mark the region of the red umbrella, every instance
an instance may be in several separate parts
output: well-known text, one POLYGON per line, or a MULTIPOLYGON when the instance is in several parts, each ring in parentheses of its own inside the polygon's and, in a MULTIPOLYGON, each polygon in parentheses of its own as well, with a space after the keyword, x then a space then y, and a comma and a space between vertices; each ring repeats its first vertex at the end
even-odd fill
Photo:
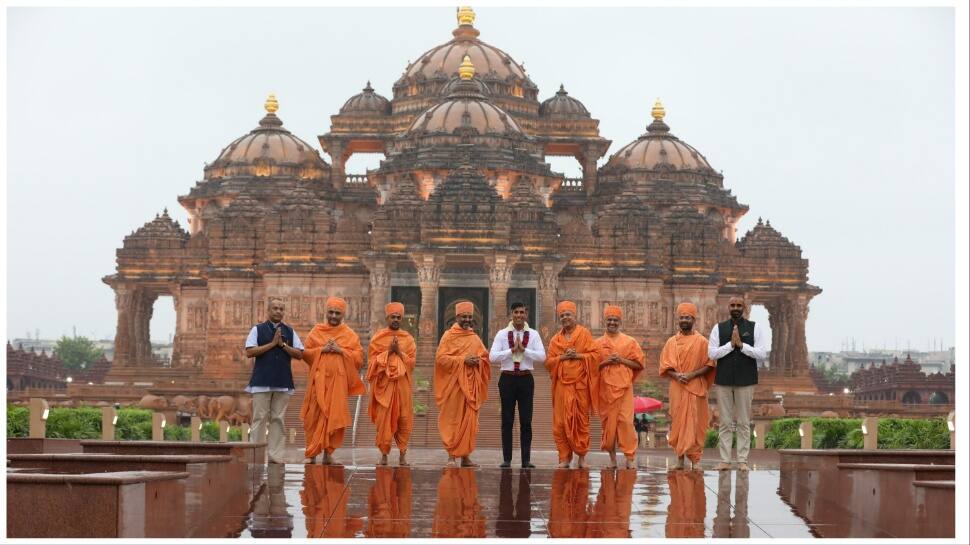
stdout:
POLYGON ((634 397, 634 413, 643 413, 655 411, 662 407, 662 401, 649 397, 634 397))

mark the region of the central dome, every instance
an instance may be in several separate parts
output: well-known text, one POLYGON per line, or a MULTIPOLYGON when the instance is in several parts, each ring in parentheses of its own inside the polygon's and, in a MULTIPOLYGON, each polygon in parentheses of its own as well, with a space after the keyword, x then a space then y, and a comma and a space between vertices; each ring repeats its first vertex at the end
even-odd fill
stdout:
POLYGON ((408 134, 423 133, 452 133, 458 129, 474 129, 480 134, 521 134, 522 130, 513 118, 500 108, 490 103, 481 91, 481 85, 475 82, 475 65, 466 57, 456 70, 460 73, 459 79, 446 100, 431 107, 413 121, 408 130, 408 134))
POLYGON ((483 80, 496 79, 505 80, 511 78, 523 80, 527 79, 525 69, 502 50, 478 39, 480 32, 472 26, 476 15, 470 8, 461 8, 458 13, 459 27, 454 30, 452 40, 429 50, 423 54, 405 70, 404 77, 409 78, 420 77, 431 78, 441 75, 448 77, 455 75, 465 56, 468 56, 478 69, 483 80))
POLYGON ((647 128, 647 132, 612 155, 604 167, 605 171, 621 169, 641 170, 649 170, 669 168, 681 170, 708 172, 715 172, 706 159, 698 150, 671 134, 669 126, 663 121, 665 111, 658 98, 651 112, 654 120, 647 128))

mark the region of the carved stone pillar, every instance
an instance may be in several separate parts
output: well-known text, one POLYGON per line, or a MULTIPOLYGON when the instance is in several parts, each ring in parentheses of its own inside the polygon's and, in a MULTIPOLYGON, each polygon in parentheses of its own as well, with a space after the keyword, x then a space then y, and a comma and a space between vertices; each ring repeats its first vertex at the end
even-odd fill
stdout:
POLYGON ((804 296, 799 296, 790 301, 789 349, 788 354, 791 363, 792 375, 808 375, 808 356, 807 341, 805 331, 805 325, 808 313, 808 299, 804 296))
POLYGON ((508 313, 507 303, 507 294, 511 279, 511 273, 520 256, 512 256, 496 254, 485 256, 485 266, 489 273, 489 286, 492 302, 490 330, 493 334, 506 326, 508 313))
POLYGON ((429 254, 418 254, 413 257, 417 269, 419 285, 421 292, 421 307, 419 319, 419 337, 417 343, 417 365, 433 366, 434 353, 437 343, 437 333, 438 325, 437 321, 438 293, 440 274, 443 264, 443 258, 429 254))
POLYGON ((565 263, 544 263, 535 267, 538 279, 537 302, 538 309, 536 309, 537 323, 534 327, 540 332, 544 342, 548 342, 549 338, 558 330, 558 323, 555 308, 557 301, 558 276, 565 263))
POLYGON ((375 333, 386 325, 384 310, 385 305, 390 301, 390 274, 388 270, 386 261, 382 260, 374 260, 366 263, 370 273, 370 339, 375 333))
POLYGON ((587 195, 591 196, 594 194, 597 184, 597 158, 588 154, 581 160, 583 171, 583 185, 587 195))
POLYGON ((150 366, 152 361, 152 355, 150 339, 150 323, 153 312, 154 297, 148 296, 144 289, 136 289, 132 304, 132 336, 129 351, 132 358, 132 363, 138 366, 150 366))
POLYGON ((113 366, 119 368, 128 366, 132 363, 133 333, 133 303, 135 295, 134 287, 124 284, 114 284, 117 318, 117 324, 115 340, 115 348, 113 366))

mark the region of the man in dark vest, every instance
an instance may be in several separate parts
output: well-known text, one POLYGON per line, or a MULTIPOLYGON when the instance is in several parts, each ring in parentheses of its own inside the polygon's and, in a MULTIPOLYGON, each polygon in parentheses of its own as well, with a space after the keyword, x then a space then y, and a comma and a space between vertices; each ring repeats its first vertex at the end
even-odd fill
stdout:
POLYGON ((709 337, 709 358, 717 361, 715 379, 719 417, 719 447, 721 462, 716 466, 716 470, 731 470, 732 434, 736 431, 738 471, 748 471, 747 460, 750 448, 750 425, 752 400, 757 381, 758 360, 765 360, 767 353, 763 331, 755 323, 744 318, 745 302, 742 297, 731 297, 729 301, 730 319, 715 325, 709 337))
POLYGON ((293 329, 282 322, 285 308, 282 299, 270 298, 268 305, 268 320, 253 327, 250 332, 245 345, 246 356, 255 359, 250 381, 245 391, 253 395, 252 441, 263 442, 266 438, 268 424, 267 450, 270 463, 284 463, 285 448, 284 439, 284 415, 290 397, 295 391, 291 368, 291 359, 301 359, 303 347, 301 340, 293 329))

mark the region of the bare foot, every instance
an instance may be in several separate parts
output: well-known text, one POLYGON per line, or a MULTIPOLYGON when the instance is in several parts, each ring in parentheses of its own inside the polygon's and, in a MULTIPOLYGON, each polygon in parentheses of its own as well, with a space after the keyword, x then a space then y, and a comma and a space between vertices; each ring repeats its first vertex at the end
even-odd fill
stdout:
POLYGON ((445 466, 447 468, 457 468, 458 464, 457 460, 453 457, 449 457, 448 461, 445 466))
POLYGON ((578 458, 577 468, 585 468, 587 467, 585 463, 585 455, 580 455, 578 458))
POLYGON ((302 462, 304 464, 314 464, 315 462, 313 458, 304 458, 302 462))
POLYGON ((325 452, 323 457, 322 464, 325 465, 330 465, 334 464, 334 460, 332 456, 328 453, 325 452))
POLYGON ((609 469, 616 469, 617 467, 617 463, 616 454, 612 452, 610 454, 610 462, 607 467, 609 469))
POLYGON ((470 460, 470 458, 466 456, 467 457, 462 457, 461 462, 461 467, 478 467, 478 464, 476 464, 470 460))
POLYGON ((379 462, 378 461, 378 465, 383 466, 389 465, 388 464, 388 459, 386 454, 382 455, 379 462))
POLYGON ((405 453, 401 453, 399 457, 399 466, 405 467, 410 465, 407 461, 405 453))
POLYGON ((716 465, 714 469, 717 471, 720 471, 731 470, 731 465, 725 462, 721 462, 716 465))
POLYGON ((637 469, 637 463, 635 458, 627 458, 626 461, 626 466, 625 464, 626 469, 637 469))
POLYGON ((570 466, 571 460, 566 460, 568 461, 563 461, 559 463, 556 467, 559 468, 569 468, 570 466))

